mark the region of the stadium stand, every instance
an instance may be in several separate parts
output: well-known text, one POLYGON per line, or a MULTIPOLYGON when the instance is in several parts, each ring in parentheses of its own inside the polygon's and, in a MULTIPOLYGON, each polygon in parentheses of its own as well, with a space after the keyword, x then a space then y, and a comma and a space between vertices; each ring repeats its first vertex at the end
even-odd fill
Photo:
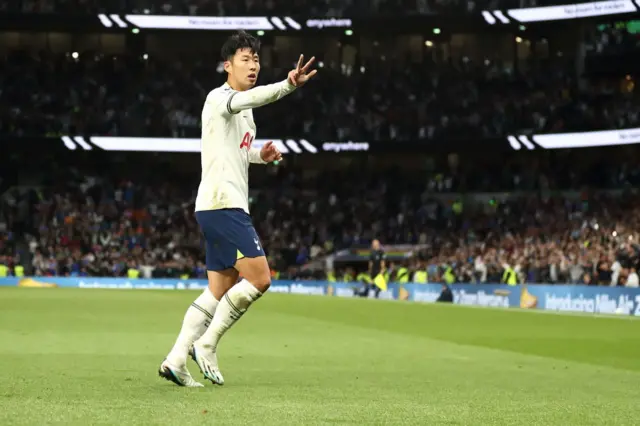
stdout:
MULTIPOLYGON (((482 137, 498 137, 521 131, 546 132, 582 131, 640 126, 640 102, 637 91, 623 92, 616 76, 579 83, 570 61, 549 61, 529 70, 514 71, 512 66, 495 62, 476 64, 448 64, 391 62, 360 65, 350 70, 325 68, 314 86, 268 108, 256 111, 256 119, 261 123, 261 134, 300 137, 310 134, 325 140, 409 140, 466 139, 470 133, 482 137), (316 120, 319 114, 328 120, 316 120), (297 111, 295 117, 287 112, 297 111)), ((77 61, 68 54, 39 53, 36 57, 19 51, 4 57, 0 114, 0 133, 29 136, 48 134, 83 134, 124 136, 199 137, 201 101, 212 86, 211 70, 216 68, 217 61, 205 62, 194 59, 180 62, 135 56, 119 56, 84 54, 77 61)), ((264 81, 273 81, 284 72, 279 67, 264 71, 264 81)), ((215 74, 213 80, 222 80, 222 75, 215 74)))
MULTIPOLYGON (((313 260, 344 250, 368 246, 373 238, 379 238, 387 245, 412 243, 422 247, 406 265, 412 272, 426 267, 430 281, 440 282, 449 268, 459 282, 501 282, 505 268, 514 267, 524 282, 623 284, 633 267, 637 271, 640 248, 640 198, 632 190, 640 184, 640 170, 633 150, 608 149, 606 161, 597 151, 591 156, 543 152, 512 157, 509 167, 503 167, 504 156, 477 162, 466 156, 459 166, 443 164, 426 174, 423 170, 344 168, 328 177, 322 173, 324 161, 318 161, 316 177, 293 165, 281 165, 257 177, 250 208, 273 268, 281 277, 310 278, 326 272, 307 268, 313 260)), ((129 165, 114 169, 115 164, 75 166, 59 164, 57 170, 40 171, 51 183, 13 189, 3 195, 0 222, 0 262, 12 268, 19 263, 37 275, 124 276, 131 267, 147 277, 204 277, 201 237, 192 212, 197 170, 171 172, 171 183, 158 178, 157 170, 167 170, 154 161, 130 158, 129 165)), ((335 262, 339 279, 354 265, 335 262)))

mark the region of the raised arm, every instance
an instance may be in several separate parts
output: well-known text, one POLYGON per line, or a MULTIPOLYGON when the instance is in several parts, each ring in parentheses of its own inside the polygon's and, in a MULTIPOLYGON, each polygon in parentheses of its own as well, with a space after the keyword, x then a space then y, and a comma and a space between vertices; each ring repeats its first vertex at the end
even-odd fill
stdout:
POLYGON ((296 68, 290 71, 286 80, 273 84, 258 87, 242 92, 233 92, 229 97, 226 106, 226 111, 230 114, 235 114, 243 110, 262 106, 274 102, 291 93, 298 87, 302 86, 317 73, 317 69, 308 72, 316 57, 313 57, 303 66, 304 55, 300 55, 296 68))
POLYGON ((241 92, 234 92, 229 96, 226 107, 228 114, 236 114, 243 110, 260 107, 276 101, 293 92, 297 88, 287 80, 276 83, 257 87, 241 92))

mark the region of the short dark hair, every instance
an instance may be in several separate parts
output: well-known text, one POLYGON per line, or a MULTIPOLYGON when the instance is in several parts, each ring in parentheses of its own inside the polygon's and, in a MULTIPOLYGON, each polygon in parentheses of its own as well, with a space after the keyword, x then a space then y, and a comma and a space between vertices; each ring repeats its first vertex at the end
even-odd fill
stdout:
POLYGON ((242 30, 229 37, 222 46, 221 53, 222 58, 224 61, 229 60, 234 56, 239 49, 249 49, 251 53, 258 54, 260 50, 260 41, 255 37, 242 30))

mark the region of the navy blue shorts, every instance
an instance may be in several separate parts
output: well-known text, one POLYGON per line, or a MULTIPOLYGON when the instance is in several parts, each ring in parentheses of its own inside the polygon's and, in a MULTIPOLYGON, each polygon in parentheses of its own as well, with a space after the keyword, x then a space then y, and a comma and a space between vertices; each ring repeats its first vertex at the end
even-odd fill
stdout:
POLYGON ((197 211, 195 214, 205 239, 206 262, 207 270, 218 271, 233 268, 237 260, 244 257, 253 258, 265 255, 250 217, 243 209, 228 209, 197 211))

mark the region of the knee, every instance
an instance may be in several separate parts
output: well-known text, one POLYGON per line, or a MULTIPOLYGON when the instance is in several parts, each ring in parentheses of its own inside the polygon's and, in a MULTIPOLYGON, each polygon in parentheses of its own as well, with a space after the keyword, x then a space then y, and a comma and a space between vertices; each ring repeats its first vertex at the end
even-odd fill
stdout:
POLYGON ((269 274, 265 275, 261 274, 261 276, 257 277, 256 276, 255 282, 253 281, 251 282, 260 292, 264 294, 269 288, 271 284, 271 278, 269 274))
POLYGON ((252 284, 256 289, 262 293, 266 292, 269 288, 271 284, 271 273, 265 258, 263 257, 256 258, 245 258, 241 259, 236 262, 236 268, 243 278, 252 284))

